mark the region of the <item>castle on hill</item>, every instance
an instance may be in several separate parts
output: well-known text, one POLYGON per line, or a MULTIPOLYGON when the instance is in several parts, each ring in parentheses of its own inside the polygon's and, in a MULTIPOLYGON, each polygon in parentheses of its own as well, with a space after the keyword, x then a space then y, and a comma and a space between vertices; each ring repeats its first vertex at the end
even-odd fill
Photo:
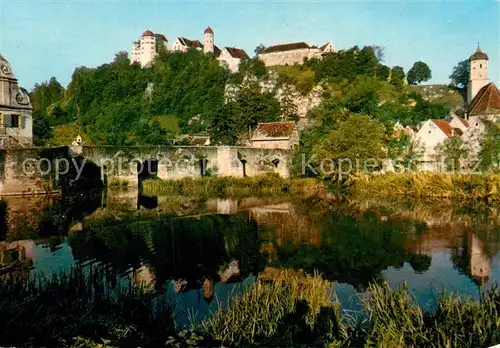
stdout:
MULTIPOLYGON (((143 67, 150 65, 158 53, 162 50, 168 50, 181 52, 185 52, 189 49, 194 49, 202 51, 208 54, 213 54, 221 64, 225 66, 232 72, 238 71, 240 62, 249 58, 248 54, 242 49, 234 47, 223 47, 221 50, 215 43, 215 35, 213 29, 209 26, 204 31, 203 42, 182 37, 177 37, 174 41, 171 49, 169 46, 169 42, 167 38, 164 34, 156 34, 149 30, 145 31, 138 40, 133 43, 131 61, 139 63, 143 67)), ((333 42, 329 41, 321 46, 311 46, 304 42, 299 42, 275 45, 266 48, 258 54, 258 58, 263 61, 266 67, 281 65, 288 65, 301 64, 308 59, 317 58, 321 58, 324 54, 336 52, 333 42)))
POLYGON ((139 40, 134 42, 132 46, 132 54, 131 61, 139 63, 143 67, 150 65, 156 56, 161 50, 185 52, 189 49, 195 49, 208 54, 213 54, 222 65, 227 67, 230 71, 234 72, 238 71, 240 62, 250 58, 243 49, 225 46, 221 49, 215 45, 215 35, 212 27, 207 27, 204 31, 203 43, 198 40, 193 40, 182 37, 177 37, 174 42, 172 48, 169 48, 169 42, 165 35, 161 34, 156 34, 147 29, 141 36, 139 40))

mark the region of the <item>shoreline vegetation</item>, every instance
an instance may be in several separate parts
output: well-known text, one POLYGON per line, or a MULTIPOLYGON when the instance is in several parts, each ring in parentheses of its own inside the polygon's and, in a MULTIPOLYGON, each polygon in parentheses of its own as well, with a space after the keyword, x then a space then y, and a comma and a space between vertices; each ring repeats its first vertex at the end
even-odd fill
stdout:
POLYGON ((203 195, 214 196, 229 196, 236 197, 259 196, 274 196, 286 194, 315 195, 326 193, 324 184, 313 178, 287 179, 283 178, 276 174, 269 174, 260 176, 240 178, 228 177, 217 177, 187 178, 176 180, 161 180, 157 179, 149 180, 145 180, 142 184, 143 195, 174 195, 197 196, 203 195))
POLYGON ((500 174, 462 174, 440 173, 417 172, 411 173, 370 175, 362 174, 352 176, 341 183, 330 183, 313 178, 296 178, 286 179, 274 174, 243 178, 221 177, 187 178, 176 180, 149 179, 143 182, 142 187, 144 195, 189 195, 222 196, 247 196, 282 195, 286 194, 325 197, 332 191, 343 194, 351 194, 363 196, 396 196, 420 198, 442 198, 458 200, 481 200, 493 202, 500 201, 500 174))
POLYGON ((220 308, 199 323, 194 322, 186 327, 180 328, 175 325, 175 307, 164 297, 156 297, 154 292, 142 284, 134 287, 120 286, 120 281, 103 269, 93 268, 75 268, 66 274, 60 274, 48 279, 28 279, 10 276, 0 278, 0 317, 9 319, 0 321, 0 345, 13 346, 25 345, 75 347, 146 347, 171 346, 175 347, 226 346, 314 346, 337 347, 369 346, 402 347, 486 347, 500 342, 500 290, 495 286, 483 293, 479 301, 444 293, 434 312, 424 312, 415 302, 405 283, 397 289, 392 289, 386 284, 371 284, 362 299, 362 311, 354 314, 344 311, 336 298, 334 285, 318 275, 300 275, 284 271, 280 272, 270 281, 259 281, 249 286, 246 292, 231 299, 227 308, 220 308))
POLYGON ((352 179, 352 187, 355 194, 368 195, 402 196, 415 197, 442 198, 449 198, 459 200, 473 200, 500 201, 500 174, 462 174, 440 173, 417 172, 417 173, 388 174, 367 176, 368 175, 360 175, 352 179))

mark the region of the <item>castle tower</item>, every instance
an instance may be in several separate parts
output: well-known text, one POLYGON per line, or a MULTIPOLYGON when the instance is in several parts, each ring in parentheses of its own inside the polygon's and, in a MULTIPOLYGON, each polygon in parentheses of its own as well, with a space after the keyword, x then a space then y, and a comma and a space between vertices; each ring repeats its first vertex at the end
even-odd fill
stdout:
POLYGON ((487 74, 488 64, 488 57, 486 53, 482 52, 478 44, 476 52, 470 56, 469 60, 470 68, 470 76, 467 89, 467 102, 469 105, 481 88, 489 83, 487 74))
POLYGON ((211 27, 210 26, 206 28, 204 32, 204 53, 214 53, 214 33, 211 27))

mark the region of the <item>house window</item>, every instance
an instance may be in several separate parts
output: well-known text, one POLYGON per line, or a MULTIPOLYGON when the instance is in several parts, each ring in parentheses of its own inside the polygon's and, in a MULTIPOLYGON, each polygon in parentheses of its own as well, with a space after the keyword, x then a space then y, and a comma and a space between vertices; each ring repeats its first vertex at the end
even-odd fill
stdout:
POLYGON ((20 128, 20 116, 18 115, 11 115, 11 127, 14 128, 20 128))
POLYGON ((429 130, 428 133, 431 134, 431 130, 429 130))
POLYGON ((480 68, 482 68, 482 64, 480 64, 480 68))

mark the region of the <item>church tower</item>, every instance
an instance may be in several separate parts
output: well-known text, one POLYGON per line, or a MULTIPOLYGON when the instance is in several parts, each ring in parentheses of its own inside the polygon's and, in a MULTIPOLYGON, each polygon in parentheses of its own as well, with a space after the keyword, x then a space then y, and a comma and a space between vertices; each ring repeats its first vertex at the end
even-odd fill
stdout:
POLYGON ((481 88, 489 83, 487 74, 488 66, 488 57, 486 53, 482 52, 478 44, 476 52, 470 56, 469 60, 470 70, 470 76, 467 88, 467 102, 469 105, 481 88))
POLYGON ((203 50, 204 48, 204 53, 214 53, 214 33, 211 27, 210 26, 206 28, 204 32, 204 45, 203 50))

